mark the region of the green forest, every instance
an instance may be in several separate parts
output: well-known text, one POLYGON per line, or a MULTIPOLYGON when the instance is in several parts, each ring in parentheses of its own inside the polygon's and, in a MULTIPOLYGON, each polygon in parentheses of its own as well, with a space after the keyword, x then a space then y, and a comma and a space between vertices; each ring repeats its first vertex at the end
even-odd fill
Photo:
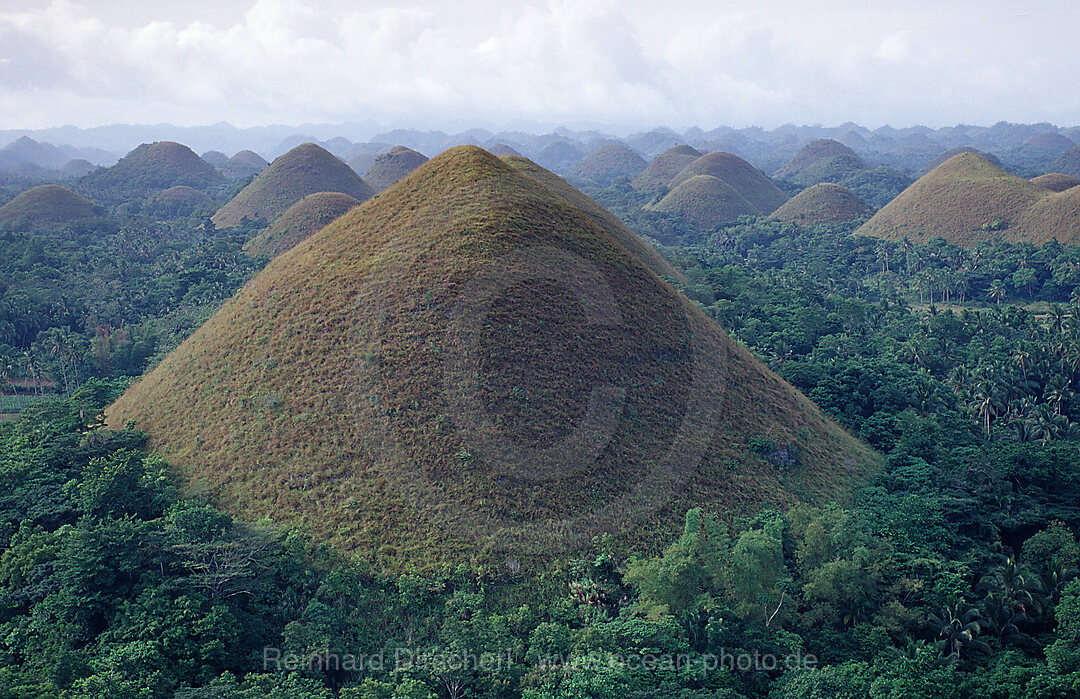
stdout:
POLYGON ((12 228, 0 234, 0 377, 7 385, 0 439, 0 695, 7 697, 359 697, 370 699, 453 697, 679 697, 1018 697, 1047 699, 1080 695, 1080 440, 1080 247, 987 242, 969 250, 938 241, 893 243, 852 236, 853 225, 801 227, 758 217, 700 233, 673 216, 644 211, 627 186, 591 192, 642 234, 658 241, 686 278, 669 280, 768 365, 886 457, 884 467, 841 502, 794 506, 736 516, 696 509, 685 513, 684 533, 659 552, 624 550, 608 537, 596 538, 588 555, 537 574, 480 572, 464 566, 434 574, 390 575, 268 521, 242 522, 212 506, 210 494, 180 484, 136 429, 108 430, 100 413, 132 380, 163 357, 267 262, 241 253, 250 229, 215 230, 205 214, 158 220, 131 212, 94 224, 41 233, 12 228))

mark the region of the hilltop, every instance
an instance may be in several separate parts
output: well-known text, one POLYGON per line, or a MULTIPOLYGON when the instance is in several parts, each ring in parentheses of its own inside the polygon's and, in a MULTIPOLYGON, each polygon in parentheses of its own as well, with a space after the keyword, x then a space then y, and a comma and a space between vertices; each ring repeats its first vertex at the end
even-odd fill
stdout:
POLYGON ((700 231, 708 231, 719 225, 732 221, 743 215, 756 215, 761 212, 729 184, 715 177, 708 175, 697 175, 681 183, 673 189, 656 204, 648 206, 650 210, 677 214, 700 231))
POLYGON ((1080 185, 1080 177, 1076 177, 1060 173, 1049 173, 1031 179, 1031 182, 1044 189, 1056 192, 1061 192, 1076 186, 1080 185))
POLYGON ((276 159, 229 202, 215 213, 211 220, 218 227, 236 226, 244 220, 263 220, 270 223, 305 196, 320 192, 341 192, 362 201, 373 196, 374 192, 359 176, 342 161, 324 149, 311 142, 296 147, 276 159))
POLYGON ((588 214, 511 165, 475 147, 459 147, 440 154, 372 201, 354 208, 321 232, 274 259, 195 333, 106 411, 110 426, 133 420, 190 484, 198 483, 217 502, 251 520, 266 515, 395 570, 426 570, 470 562, 494 568, 519 563, 531 569, 580 553, 600 532, 653 552, 681 528, 684 511, 694 504, 725 513, 748 512, 762 504, 836 495, 879 457, 824 417, 811 402, 753 358, 698 309, 620 246, 588 214))
POLYGON ((603 186, 609 185, 616 179, 622 177, 630 178, 636 176, 646 168, 647 164, 645 160, 630 148, 620 143, 610 143, 601 146, 590 153, 570 171, 570 175, 586 179, 603 186))
POLYGON ((19 194, 0 208, 0 225, 8 225, 17 224, 31 230, 51 228, 77 220, 101 216, 103 210, 91 201, 62 186, 49 184, 34 187, 19 194))
POLYGON ((241 150, 220 166, 221 171, 225 177, 231 180, 238 180, 260 173, 268 167, 267 161, 255 152, 248 150, 241 150))
POLYGON ((957 155, 968 153, 976 155, 1000 169, 1004 169, 1004 166, 998 157, 990 153, 985 152, 969 146, 963 146, 948 150, 941 154, 936 158, 923 170, 923 174, 929 173, 957 155))
POLYGON ((416 151, 404 146, 395 146, 387 152, 377 156, 370 167, 363 175, 363 180, 376 193, 380 193, 427 161, 427 157, 416 151))
POLYGON ((974 153, 961 153, 922 177, 865 223, 856 233, 895 240, 909 238, 915 242, 939 236, 953 244, 969 246, 981 240, 997 236, 1014 242, 1024 240, 1039 244, 1055 237, 1063 242, 1076 239, 1079 231, 1069 225, 1069 219, 1059 208, 1068 193, 1055 194, 1032 182, 1008 173, 974 153))
POLYGON ((806 145, 778 170, 774 173, 775 177, 806 187, 826 182, 839 183, 869 168, 865 161, 852 149, 837 141, 829 139, 818 139, 806 145))
POLYGON ((842 186, 830 183, 820 183, 805 189, 773 212, 772 217, 779 220, 809 225, 814 224, 832 225, 852 221, 869 216, 873 212, 854 193, 842 186))
POLYGON ((179 185, 187 186, 204 191, 224 183, 224 177, 208 163, 186 146, 178 143, 164 141, 140 145, 114 165, 88 174, 76 181, 74 185, 76 190, 96 200, 111 204, 129 200, 144 198, 154 193, 179 185))
POLYGON ((687 166, 703 154, 689 145, 677 145, 657 155, 637 177, 631 183, 634 188, 644 190, 651 190, 666 186, 687 166))
POLYGON ((702 156, 688 165, 671 181, 670 186, 675 189, 680 184, 697 175, 710 175, 727 183, 761 213, 769 214, 789 199, 779 188, 760 171, 741 158, 733 154, 724 152, 714 152, 702 156))
POLYGON ((244 246, 244 251, 253 256, 274 257, 293 247, 317 232, 352 208, 360 203, 357 199, 349 195, 337 192, 321 192, 306 196, 287 210, 268 228, 262 231, 244 246))

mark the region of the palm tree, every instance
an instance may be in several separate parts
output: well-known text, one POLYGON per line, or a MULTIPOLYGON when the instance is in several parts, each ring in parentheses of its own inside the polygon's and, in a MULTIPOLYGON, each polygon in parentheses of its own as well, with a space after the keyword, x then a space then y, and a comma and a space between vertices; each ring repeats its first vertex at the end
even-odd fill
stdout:
POLYGON ((968 648, 972 648, 989 652, 990 648, 986 643, 977 639, 982 629, 980 622, 981 616, 977 608, 968 606, 962 597, 955 605, 942 608, 940 614, 931 613, 927 616, 927 621, 932 630, 936 632, 939 638, 944 639, 949 658, 955 662, 959 661, 964 650, 968 648))
POLYGON ((1001 301, 1007 296, 1007 289, 1002 280, 998 279, 991 283, 988 289, 988 295, 991 299, 995 300, 997 305, 1000 305, 1001 301))

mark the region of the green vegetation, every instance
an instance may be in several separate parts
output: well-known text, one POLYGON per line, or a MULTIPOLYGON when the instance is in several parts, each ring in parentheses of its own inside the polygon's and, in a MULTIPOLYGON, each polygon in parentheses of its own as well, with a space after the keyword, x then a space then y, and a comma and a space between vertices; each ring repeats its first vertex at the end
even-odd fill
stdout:
POLYGON ((74 183, 75 190, 100 203, 111 206, 127 201, 143 199, 157 192, 176 186, 187 186, 210 193, 216 193, 225 183, 224 177, 185 145, 164 141, 140 145, 113 166, 95 171, 81 178, 74 183))
POLYGON ((241 150, 222 164, 220 168, 224 176, 231 180, 239 180, 257 175, 267 168, 268 164, 264 158, 250 150, 241 150))
POLYGON ((839 142, 829 139, 814 140, 805 146, 783 166, 774 173, 774 177, 791 182, 802 187, 807 187, 824 182, 837 183, 842 182, 868 169, 868 165, 852 150, 839 142))
POLYGON ((648 165, 632 182, 632 186, 637 190, 649 191, 668 187, 676 176, 687 166, 703 154, 688 145, 680 145, 671 148, 656 156, 648 165))
POLYGON ((276 159, 213 216, 212 221, 217 227, 231 227, 240 225, 246 220, 253 223, 262 222, 263 226, 268 225, 305 196, 320 192, 338 192, 347 194, 361 201, 368 199, 374 194, 370 187, 344 163, 324 149, 312 143, 306 143, 293 149, 276 159))
POLYGON ((1075 177, 1080 177, 1080 145, 1071 148, 1060 156, 1050 165, 1049 171, 1061 173, 1075 177))
POLYGON ((698 175, 685 180, 677 185, 656 204, 648 206, 648 210, 676 214, 700 230, 710 230, 722 224, 734 221, 741 216, 754 215, 760 212, 728 183, 709 175, 698 175))

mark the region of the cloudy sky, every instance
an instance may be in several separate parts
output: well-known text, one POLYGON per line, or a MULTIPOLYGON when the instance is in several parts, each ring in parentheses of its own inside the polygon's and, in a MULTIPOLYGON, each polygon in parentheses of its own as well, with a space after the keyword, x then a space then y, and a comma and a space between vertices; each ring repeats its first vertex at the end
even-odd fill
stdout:
POLYGON ((602 125, 613 129, 660 125, 700 127, 858 122, 867 126, 1048 121, 1063 125, 1080 125, 1080 4, 1072 0, 995 0, 859 2, 668 2, 628 0, 481 1, 421 0, 183 0, 162 9, 142 0, 0 0, 0 128, 168 122, 190 126, 226 120, 239 126, 373 120, 383 125, 602 125))

